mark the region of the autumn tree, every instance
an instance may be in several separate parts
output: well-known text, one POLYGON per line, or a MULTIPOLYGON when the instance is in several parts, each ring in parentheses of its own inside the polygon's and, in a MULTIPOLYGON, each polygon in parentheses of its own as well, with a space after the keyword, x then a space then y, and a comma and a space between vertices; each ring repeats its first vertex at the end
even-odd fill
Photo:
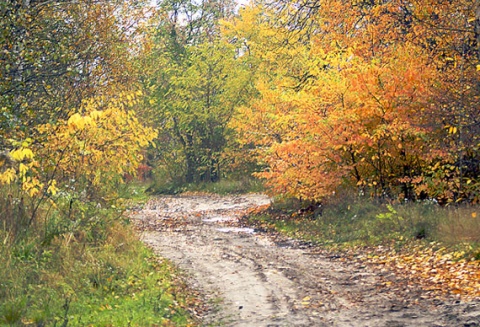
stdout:
MULTIPOLYGON (((0 105, 2 112, 1 124, 3 132, 18 128, 25 133, 38 123, 46 123, 61 117, 65 118, 70 111, 69 107, 79 105, 84 97, 106 92, 105 84, 128 85, 127 81, 130 77, 126 68, 128 56, 126 45, 126 30, 129 26, 119 26, 120 20, 117 14, 125 4, 121 2, 93 2, 89 1, 73 2, 45 1, 4 1, 0 6, 1 25, 0 46, 2 50, 0 57, 1 64, 0 105)), ((6 146, 4 137, 1 142, 2 148, 6 146)))
POLYGON ((257 159, 267 164, 267 169, 257 175, 265 178, 275 192, 318 201, 328 197, 340 187, 347 187, 377 197, 401 198, 434 197, 447 201, 476 201, 478 193, 474 176, 478 168, 476 144, 477 120, 474 102, 478 97, 478 56, 476 8, 472 1, 452 3, 448 1, 359 1, 347 2, 333 1, 275 1, 248 7, 230 27, 228 33, 244 40, 250 56, 257 58, 259 65, 257 88, 261 95, 252 105, 241 108, 234 124, 245 142, 257 144, 257 159), (467 185, 473 185, 467 192, 467 185))
POLYGON ((143 95, 138 89, 139 83, 130 64, 142 49, 135 32, 146 17, 147 4, 141 2, 109 1, 79 1, 75 2, 53 1, 5 1, 0 4, 1 25, 0 42, 0 111, 0 184, 4 194, 0 216, 8 225, 26 228, 34 222, 40 212, 54 212, 61 216, 65 214, 64 205, 71 208, 79 203, 93 202, 100 206, 115 198, 114 186, 126 172, 133 172, 141 159, 141 148, 149 144, 155 133, 139 122, 134 111, 143 95))

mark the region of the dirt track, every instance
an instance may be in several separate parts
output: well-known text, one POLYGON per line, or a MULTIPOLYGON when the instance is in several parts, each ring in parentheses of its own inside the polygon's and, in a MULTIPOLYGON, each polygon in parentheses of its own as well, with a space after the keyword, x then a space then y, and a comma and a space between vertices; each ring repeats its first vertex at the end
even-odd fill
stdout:
POLYGON ((239 226, 238 219, 247 209, 267 204, 270 200, 264 195, 222 196, 196 196, 159 197, 150 201, 143 210, 133 215, 142 233, 142 239, 162 256, 171 260, 191 275, 191 286, 204 294, 214 308, 203 319, 205 326, 271 327, 276 326, 384 326, 388 327, 407 326, 458 326, 469 327, 480 326, 480 302, 464 303, 457 301, 435 301, 423 297, 421 290, 390 288, 384 285, 395 285, 396 276, 388 272, 375 272, 358 262, 346 262, 335 256, 291 239, 274 239, 251 228, 239 226))

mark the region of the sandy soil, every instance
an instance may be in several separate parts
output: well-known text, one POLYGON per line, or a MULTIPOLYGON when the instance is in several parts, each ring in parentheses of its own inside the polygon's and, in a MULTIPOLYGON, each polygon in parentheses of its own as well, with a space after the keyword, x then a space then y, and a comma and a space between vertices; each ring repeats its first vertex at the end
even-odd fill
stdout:
POLYGON ((151 200, 144 209, 131 215, 141 232, 143 241, 154 249, 160 256, 170 259, 189 274, 191 287, 204 293, 212 309, 202 317, 205 326, 271 327, 276 326, 384 326, 388 327, 411 326, 426 326, 430 327, 453 326, 471 327, 480 326, 480 301, 465 303, 454 299, 446 300, 432 300, 422 295, 422 290, 390 288, 384 285, 397 285, 396 281, 399 277, 387 271, 381 272, 375 271, 359 262, 346 262, 339 257, 294 240, 262 233, 252 228, 242 226, 237 222, 247 209, 268 204, 270 200, 264 195, 218 196, 208 195, 160 197, 151 200))

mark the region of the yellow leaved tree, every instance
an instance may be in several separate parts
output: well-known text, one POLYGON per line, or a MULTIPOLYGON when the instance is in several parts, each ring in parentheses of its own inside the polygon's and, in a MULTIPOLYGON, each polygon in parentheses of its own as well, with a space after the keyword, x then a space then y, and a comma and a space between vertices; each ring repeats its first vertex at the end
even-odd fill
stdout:
POLYGON ((23 205, 29 207, 30 216, 21 218, 24 224, 32 224, 41 205, 47 199, 53 207, 59 202, 79 200, 86 202, 93 202, 100 206, 106 204, 116 196, 114 186, 122 182, 125 174, 135 175, 138 167, 143 159, 143 149, 150 145, 157 133, 151 128, 146 127, 140 123, 133 109, 138 102, 137 98, 142 96, 141 92, 128 93, 124 92, 112 98, 99 97, 85 100, 80 108, 66 119, 60 119, 54 124, 44 124, 36 127, 36 140, 28 139, 22 142, 12 141, 13 149, 3 155, 6 159, 0 174, 0 182, 6 187, 10 187, 12 192, 20 189, 23 205))

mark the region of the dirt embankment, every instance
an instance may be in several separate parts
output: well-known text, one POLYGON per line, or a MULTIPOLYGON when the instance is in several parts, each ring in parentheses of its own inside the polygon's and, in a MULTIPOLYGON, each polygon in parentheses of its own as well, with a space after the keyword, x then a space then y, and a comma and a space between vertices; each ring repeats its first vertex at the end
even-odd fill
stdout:
POLYGON ((213 308, 203 318, 205 326, 236 326, 241 327, 272 326, 427 326, 431 327, 452 326, 474 327, 480 325, 480 302, 439 301, 423 297, 420 289, 401 289, 384 285, 396 285, 395 279, 400 278, 388 272, 375 272, 359 262, 346 262, 335 256, 321 250, 287 238, 275 238, 248 227, 240 226, 238 220, 245 210, 268 204, 270 200, 265 195, 217 196, 209 195, 195 196, 159 197, 151 200, 143 210, 132 215, 142 233, 142 239, 160 255, 171 260, 191 275, 191 286, 204 294, 213 308))

